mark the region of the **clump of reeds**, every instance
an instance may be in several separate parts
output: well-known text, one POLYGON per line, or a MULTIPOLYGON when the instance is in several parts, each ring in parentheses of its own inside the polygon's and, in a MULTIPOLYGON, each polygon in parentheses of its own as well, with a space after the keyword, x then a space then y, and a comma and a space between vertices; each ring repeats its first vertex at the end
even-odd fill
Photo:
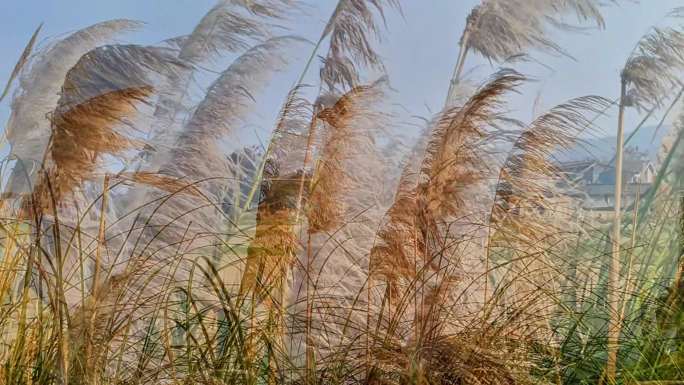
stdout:
MULTIPOLYGON (((619 204, 613 234, 631 231, 631 246, 623 259, 601 224, 583 220, 579 203, 566 189, 553 156, 573 146, 611 104, 599 96, 578 97, 551 109, 527 124, 510 118, 508 100, 529 79, 513 69, 502 69, 473 90, 459 82, 468 51, 498 63, 532 49, 566 54, 551 38, 550 30, 574 30, 563 18, 569 15, 604 27, 598 0, 482 1, 468 17, 445 109, 431 116, 412 149, 396 148, 395 126, 405 127, 393 107, 393 92, 377 47, 388 10, 400 8, 396 0, 338 0, 294 87, 286 95, 266 148, 236 146, 241 127, 264 102, 261 95, 273 77, 292 63, 290 52, 305 39, 278 35, 279 28, 300 12, 299 3, 283 0, 218 1, 189 34, 152 46, 113 44, 114 35, 141 26, 124 19, 97 24, 42 47, 36 45, 39 27, 22 53, 0 101, 19 80, 6 133, 16 165, 7 179, 1 208, 0 313, 0 382, 10 384, 144 384, 148 383, 253 384, 522 384, 644 380, 657 368, 656 380, 681 379, 681 355, 670 354, 681 332, 681 249, 681 123, 662 148, 656 182, 630 209, 628 225, 621 226, 619 204), (235 56, 193 108, 188 89, 205 64, 229 54, 235 56), (317 90, 302 83, 320 55, 317 90), (625 272, 624 295, 616 309, 616 277, 625 272)), ((672 85, 680 86, 681 34, 675 29, 654 31, 639 44, 622 71, 621 113, 629 106, 660 108, 672 85)))

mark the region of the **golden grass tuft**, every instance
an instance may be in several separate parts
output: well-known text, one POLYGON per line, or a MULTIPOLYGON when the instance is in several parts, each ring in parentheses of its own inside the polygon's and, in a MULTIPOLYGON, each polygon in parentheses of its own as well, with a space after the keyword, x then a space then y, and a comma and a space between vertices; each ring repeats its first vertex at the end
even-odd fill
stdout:
POLYGON ((36 186, 31 206, 48 212, 52 202, 60 203, 87 180, 91 179, 101 157, 106 154, 117 155, 126 150, 141 146, 140 142, 116 132, 115 127, 120 124, 124 118, 132 115, 137 111, 136 104, 144 101, 154 92, 150 86, 113 91, 93 98, 74 106, 55 111, 53 118, 53 130, 45 172, 36 186))

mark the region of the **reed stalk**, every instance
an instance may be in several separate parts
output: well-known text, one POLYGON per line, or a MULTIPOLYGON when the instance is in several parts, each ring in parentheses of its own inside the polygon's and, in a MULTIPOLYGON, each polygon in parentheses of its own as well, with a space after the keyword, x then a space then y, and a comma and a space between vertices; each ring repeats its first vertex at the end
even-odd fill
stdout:
POLYGON ((608 298, 610 309, 610 315, 607 345, 606 382, 611 385, 616 383, 617 360, 621 325, 620 286, 620 277, 621 261, 620 257, 621 237, 622 196, 623 178, 624 134, 624 119, 626 103, 626 93, 627 85, 626 81, 622 79, 617 127, 615 171, 614 211, 613 215, 611 240, 612 249, 607 287, 609 291, 608 298))

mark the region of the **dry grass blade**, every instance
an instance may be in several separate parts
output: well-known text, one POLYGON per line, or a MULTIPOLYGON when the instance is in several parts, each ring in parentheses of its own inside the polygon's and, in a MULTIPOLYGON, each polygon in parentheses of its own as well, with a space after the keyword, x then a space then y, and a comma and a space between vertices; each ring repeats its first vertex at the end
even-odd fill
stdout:
POLYGON ((160 190, 170 193, 175 193, 197 195, 201 194, 192 186, 190 186, 185 182, 180 179, 149 172, 134 172, 132 173, 120 173, 116 175, 118 179, 129 181, 140 184, 154 187, 160 190))
POLYGON ((386 378, 379 377, 378 384, 398 384, 403 382, 389 380, 394 373, 402 373, 404 378, 411 378, 416 384, 452 384, 475 385, 510 385, 535 384, 534 380, 526 373, 524 368, 526 364, 513 352, 512 346, 508 346, 508 341, 504 338, 483 337, 478 330, 471 330, 461 333, 440 337, 428 346, 422 348, 423 360, 419 363, 413 362, 401 352, 380 352, 388 365, 381 369, 386 372, 386 378))
POLYGON ((3 91, 0 95, 0 102, 8 95, 10 89, 13 82, 20 73, 25 64, 27 63, 31 54, 37 38, 39 33, 43 26, 42 22, 34 33, 24 49, 11 74, 3 91))

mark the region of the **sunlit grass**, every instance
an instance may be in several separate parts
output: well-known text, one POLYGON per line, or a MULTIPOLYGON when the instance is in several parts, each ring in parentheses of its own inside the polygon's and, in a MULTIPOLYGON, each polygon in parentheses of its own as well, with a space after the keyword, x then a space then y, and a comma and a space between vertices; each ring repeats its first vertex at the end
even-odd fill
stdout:
MULTIPOLYGON (((655 180, 607 221, 595 220, 566 186, 554 156, 573 147, 615 103, 598 96, 579 96, 523 122, 510 118, 508 101, 530 79, 513 69, 504 67, 471 88, 460 77, 470 51, 507 66, 510 58, 531 49, 564 53, 548 36, 568 14, 603 27, 600 3, 594 0, 484 1, 470 13, 443 110, 424 120, 418 140, 404 140, 395 127, 407 126, 395 107, 387 78, 377 49, 385 15, 400 7, 395 0, 340 0, 316 45, 292 36, 273 37, 282 31, 274 25, 304 18, 288 0, 219 1, 188 36, 153 46, 115 44, 115 35, 142 25, 120 19, 93 25, 46 46, 34 46, 41 28, 32 36, 10 79, 12 117, 5 131, 11 154, 3 164, 0 226, 0 384, 365 384, 372 385, 589 384, 674 384, 684 381, 683 176, 681 139, 684 117, 674 123, 657 156, 655 180), (286 95, 267 144, 228 150, 276 74, 291 67, 294 45, 311 50, 303 68, 294 68, 299 80, 286 95), (213 81, 200 102, 193 107, 186 93, 204 64, 225 55, 236 58, 213 81), (320 84, 303 85, 303 78, 316 68, 320 84)), ((684 36, 675 28, 646 36, 626 63, 620 108, 643 106, 669 114, 681 95, 669 95, 669 85, 678 85, 684 48, 684 36)))

